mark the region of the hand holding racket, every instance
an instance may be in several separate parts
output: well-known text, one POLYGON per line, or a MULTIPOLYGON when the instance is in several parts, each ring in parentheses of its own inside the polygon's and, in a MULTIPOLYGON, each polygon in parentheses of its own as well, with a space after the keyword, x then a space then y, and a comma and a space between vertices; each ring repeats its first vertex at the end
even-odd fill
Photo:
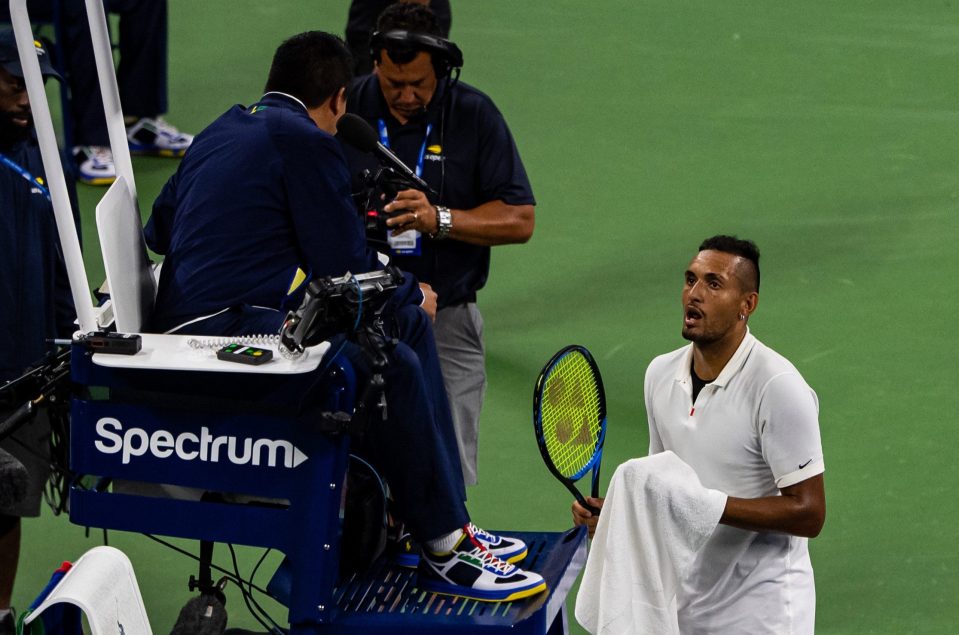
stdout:
POLYGON ((606 429, 606 404, 602 381, 597 365, 588 350, 582 346, 572 345, 564 348, 555 354, 541 371, 534 390, 533 419, 538 446, 548 469, 575 497, 581 506, 597 516, 600 510, 586 502, 585 498, 574 484, 592 468, 591 497, 598 497, 599 474, 606 429))

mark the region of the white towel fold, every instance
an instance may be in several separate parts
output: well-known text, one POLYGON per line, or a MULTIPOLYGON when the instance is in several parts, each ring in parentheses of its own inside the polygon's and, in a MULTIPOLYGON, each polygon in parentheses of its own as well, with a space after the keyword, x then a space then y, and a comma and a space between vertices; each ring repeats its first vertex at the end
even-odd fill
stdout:
POLYGON ((726 504, 727 494, 703 487, 695 471, 672 452, 667 451, 652 456, 631 460, 619 466, 613 475, 588 558, 576 602, 575 615, 579 623, 593 635, 648 634, 660 635, 679 632, 676 611, 676 591, 698 551, 716 528, 726 504))

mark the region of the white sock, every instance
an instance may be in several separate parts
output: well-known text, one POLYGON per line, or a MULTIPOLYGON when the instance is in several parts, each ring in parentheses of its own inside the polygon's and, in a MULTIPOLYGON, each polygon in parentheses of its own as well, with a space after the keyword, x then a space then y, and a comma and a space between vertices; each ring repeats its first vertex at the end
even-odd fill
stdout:
POLYGON ((450 552, 463 535, 463 529, 458 529, 450 533, 432 540, 426 541, 426 547, 431 553, 438 554, 450 552))

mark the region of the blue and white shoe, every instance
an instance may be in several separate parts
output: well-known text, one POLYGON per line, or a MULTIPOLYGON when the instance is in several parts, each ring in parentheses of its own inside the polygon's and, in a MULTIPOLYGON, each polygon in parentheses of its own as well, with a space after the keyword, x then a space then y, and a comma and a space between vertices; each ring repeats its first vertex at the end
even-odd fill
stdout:
POLYGON ((84 184, 100 186, 112 184, 116 179, 116 171, 113 156, 109 147, 99 146, 75 146, 73 150, 73 156, 77 166, 78 180, 84 184))
POLYGON ((127 136, 131 153, 136 154, 181 158, 191 144, 194 136, 182 132, 161 118, 142 117, 127 128, 127 136))
POLYGON ((463 528, 463 535, 450 552, 439 554, 424 550, 418 570, 418 588, 428 591, 488 602, 512 601, 535 595, 545 590, 547 586, 542 576, 534 572, 526 571, 493 555, 476 537, 469 524, 463 528))

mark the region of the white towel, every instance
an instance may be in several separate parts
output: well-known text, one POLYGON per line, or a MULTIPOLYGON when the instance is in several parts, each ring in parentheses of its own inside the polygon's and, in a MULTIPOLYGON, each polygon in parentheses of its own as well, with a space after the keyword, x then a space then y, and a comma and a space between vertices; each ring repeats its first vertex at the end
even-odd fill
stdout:
POLYGON ((698 551, 716 528, 726 504, 727 494, 703 487, 693 469, 669 450, 652 456, 631 460, 619 466, 613 475, 588 558, 576 602, 575 615, 580 624, 593 635, 656 634, 679 633, 676 610, 676 591, 698 551))

